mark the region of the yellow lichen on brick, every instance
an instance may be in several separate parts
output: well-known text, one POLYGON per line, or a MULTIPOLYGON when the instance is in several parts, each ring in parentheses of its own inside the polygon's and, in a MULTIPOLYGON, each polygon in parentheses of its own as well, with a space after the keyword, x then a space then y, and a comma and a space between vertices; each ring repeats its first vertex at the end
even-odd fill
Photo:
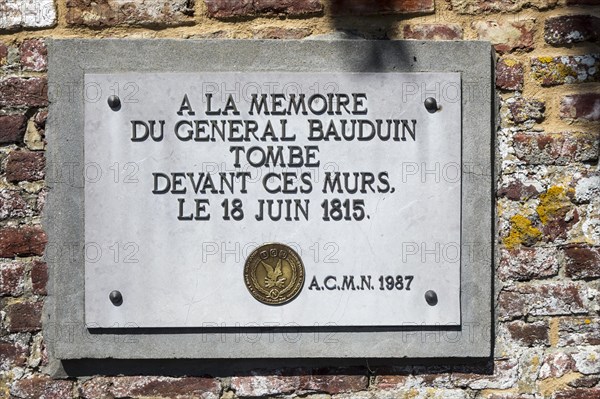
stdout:
POLYGON ((544 193, 540 195, 540 202, 536 209, 541 222, 545 225, 551 219, 563 213, 565 209, 571 205, 569 198, 566 195, 565 188, 558 186, 552 186, 544 193))
POLYGON ((553 61, 553 57, 548 56, 544 56, 542 57, 538 57, 538 60, 543 63, 549 63, 553 61))
POLYGON ((504 238, 503 243, 507 248, 511 249, 523 244, 531 244, 535 241, 540 238, 542 234, 541 231, 533 226, 531 220, 521 215, 517 214, 510 219, 510 231, 507 237, 504 238))

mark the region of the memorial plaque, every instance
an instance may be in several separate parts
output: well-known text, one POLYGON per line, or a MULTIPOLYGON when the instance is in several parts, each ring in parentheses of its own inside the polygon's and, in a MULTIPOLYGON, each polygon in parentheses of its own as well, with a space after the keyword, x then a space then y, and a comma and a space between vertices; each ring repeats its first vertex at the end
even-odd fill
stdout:
MULTIPOLYGON (((86 322, 97 326, 182 327, 263 325, 272 324, 306 326, 333 324, 343 326, 459 325, 460 319, 461 102, 460 73, 230 73, 205 73, 85 74, 87 90, 115 95, 111 89, 124 84, 117 109, 109 105, 106 94, 85 104, 85 239, 86 243, 85 288, 86 322), (274 308, 254 299, 244 283, 244 263, 256 247, 271 242, 284 243, 296 251, 305 267, 305 284, 294 300, 274 308), (420 87, 435 88, 433 113, 427 109, 420 87), (123 303, 116 307, 108 298, 113 289, 121 292, 123 303), (435 292, 439 301, 431 306, 424 296, 427 291, 435 292)), ((276 304, 279 290, 288 287, 284 277, 280 285, 270 284, 276 304)), ((260 263, 260 270, 276 266, 260 263)))
POLYGON ((52 355, 61 359, 395 357, 486 357, 491 351, 492 189, 492 62, 489 42, 263 41, 89 40, 56 40, 49 43, 48 184, 50 188, 44 215, 50 241, 46 254, 51 270, 51 292, 47 305, 52 322, 45 325, 52 355))

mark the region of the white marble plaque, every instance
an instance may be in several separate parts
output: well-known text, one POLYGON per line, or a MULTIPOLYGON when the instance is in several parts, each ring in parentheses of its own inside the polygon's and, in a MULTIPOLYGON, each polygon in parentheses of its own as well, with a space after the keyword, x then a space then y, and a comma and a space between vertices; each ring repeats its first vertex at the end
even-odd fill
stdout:
POLYGON ((360 73, 216 72, 212 73, 125 73, 85 75, 85 320, 89 327, 123 328, 148 327, 397 326, 443 326, 460 325, 461 163, 461 73, 360 73), (286 243, 299 254, 305 266, 305 284, 296 299, 278 307, 256 301, 245 286, 243 272, 246 258, 257 246, 271 242, 286 243), (122 294, 122 303, 114 304, 108 297, 113 290, 122 294), (435 99, 437 110, 424 107, 427 98, 435 99), (121 105, 110 108, 108 97, 118 97, 121 105))

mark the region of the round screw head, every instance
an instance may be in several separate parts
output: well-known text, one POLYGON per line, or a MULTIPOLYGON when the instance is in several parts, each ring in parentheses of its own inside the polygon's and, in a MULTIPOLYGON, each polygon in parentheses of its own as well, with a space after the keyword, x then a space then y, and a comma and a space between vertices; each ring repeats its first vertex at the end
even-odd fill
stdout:
POLYGON ((120 292, 120 291, 115 290, 111 292, 110 291, 109 297, 110 301, 116 306, 120 306, 123 302, 123 298, 121 293, 120 292))
POLYGON ((431 306, 435 306, 438 302, 438 298, 436 292, 432 290, 428 290, 425 294, 425 299, 427 303, 431 306))
POLYGON ((425 98, 424 105, 426 109, 429 113, 435 113, 438 109, 438 107, 436 99, 432 97, 425 98))
POLYGON ((121 106, 121 102, 119 97, 115 95, 111 95, 108 99, 107 101, 109 106, 112 110, 117 111, 119 110, 121 106))

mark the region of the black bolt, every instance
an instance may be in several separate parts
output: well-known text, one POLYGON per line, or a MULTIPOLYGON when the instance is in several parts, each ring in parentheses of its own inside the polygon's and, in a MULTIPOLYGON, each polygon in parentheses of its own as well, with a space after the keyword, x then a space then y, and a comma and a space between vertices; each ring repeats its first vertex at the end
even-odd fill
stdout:
POLYGON ((109 294, 109 298, 112 303, 116 306, 120 306, 123 302, 123 298, 121 293, 119 291, 115 290, 109 294))
POLYGON ((438 298, 436 292, 432 290, 430 290, 425 293, 425 298, 427 302, 430 306, 435 306, 438 302, 438 298))
POLYGON ((438 109, 438 107, 436 99, 432 97, 425 98, 424 105, 426 109, 429 113, 435 113, 438 109))
POLYGON ((115 95, 111 95, 108 99, 108 104, 110 108, 114 111, 118 111, 121 107, 121 102, 119 97, 115 95))

